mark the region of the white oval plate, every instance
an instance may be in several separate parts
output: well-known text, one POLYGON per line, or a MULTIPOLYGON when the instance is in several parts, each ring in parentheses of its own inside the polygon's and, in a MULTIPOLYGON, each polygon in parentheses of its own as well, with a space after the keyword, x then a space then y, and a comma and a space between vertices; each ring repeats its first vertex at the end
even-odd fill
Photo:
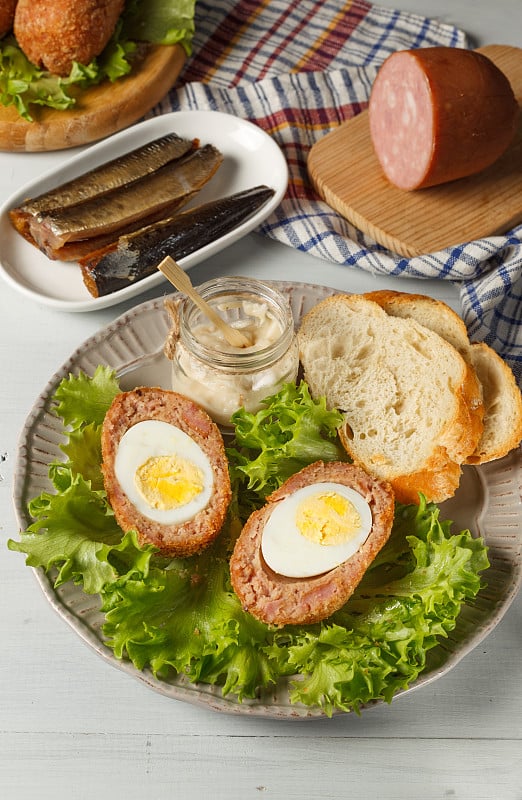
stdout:
POLYGON ((165 282, 165 278, 159 272, 109 295, 98 298, 91 297, 83 282, 80 269, 76 263, 51 260, 23 238, 10 223, 8 212, 29 197, 33 197, 167 133, 174 132, 185 138, 198 138, 202 144, 211 143, 223 153, 224 160, 216 174, 185 208, 190 208, 263 183, 275 190, 274 196, 249 219, 232 231, 180 261, 183 268, 188 269, 230 245, 260 225, 280 203, 288 185, 288 168, 280 147, 261 129, 252 123, 224 113, 211 111, 174 112, 140 123, 93 146, 19 190, 0 209, 0 275, 14 288, 35 301, 65 311, 84 312, 108 307, 129 299, 165 282))
MULTIPOLYGON (((498 623, 508 608, 522 583, 522 531, 520 527, 519 487, 522 477, 522 452, 519 448, 503 459, 482 466, 465 468, 460 488, 453 499, 441 505, 441 519, 453 519, 455 530, 470 529, 475 535, 483 537, 489 549, 490 567, 483 578, 487 584, 472 604, 463 606, 454 630, 427 654, 427 668, 408 689, 395 695, 411 692, 445 674, 484 639, 498 623)), ((14 501, 19 524, 25 530, 31 522, 27 509, 27 502, 44 491, 53 491, 48 475, 48 463, 64 458, 59 444, 63 441, 62 421, 50 412, 52 397, 62 378, 80 371, 92 375, 98 364, 107 364, 118 372, 122 389, 128 390, 140 385, 152 385, 170 389, 170 362, 163 356, 163 346, 170 325, 162 298, 143 303, 123 315, 90 338, 79 348, 52 378, 36 402, 21 435, 14 485, 14 501)), ((258 699, 239 702, 232 696, 223 697, 219 686, 192 684, 181 674, 165 682, 155 678, 149 670, 137 671, 130 662, 118 660, 110 649, 104 645, 101 629, 105 617, 99 612, 98 596, 86 595, 79 586, 69 582, 55 590, 51 578, 41 570, 35 570, 46 599, 82 639, 109 663, 144 682, 151 688, 168 697, 206 706, 218 711, 274 718, 299 719, 325 716, 323 710, 289 703, 289 679, 281 679, 277 685, 260 693, 258 699)), ((316 303, 334 293, 333 289, 307 284, 274 282, 274 286, 288 296, 296 322, 316 303)))

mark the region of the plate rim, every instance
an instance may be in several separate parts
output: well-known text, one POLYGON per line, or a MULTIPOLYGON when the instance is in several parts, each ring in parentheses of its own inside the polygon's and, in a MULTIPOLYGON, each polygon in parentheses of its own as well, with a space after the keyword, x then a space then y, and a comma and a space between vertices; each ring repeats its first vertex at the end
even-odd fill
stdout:
MULTIPOLYGON (((227 247, 254 230, 274 212, 286 193, 289 177, 288 165, 281 149, 274 139, 259 126, 248 120, 221 111, 207 110, 179 110, 151 118, 129 127, 87 147, 63 164, 49 168, 36 178, 25 182, 23 186, 12 193, 0 206, 0 225, 6 226, 12 236, 22 238, 12 227, 8 217, 9 210, 38 192, 45 191, 129 150, 166 133, 166 129, 176 133, 176 125, 194 124, 198 129, 189 134, 196 138, 203 139, 202 131, 206 130, 204 118, 218 119, 228 129, 217 138, 230 134, 233 129, 239 128, 261 139, 273 162, 279 178, 275 186, 271 186, 275 191, 273 197, 253 215, 232 231, 178 261, 187 270, 227 247), (107 150, 116 152, 104 160, 102 155, 107 150), (156 128, 164 132, 154 134, 156 128)), ((166 284, 166 280, 161 273, 151 275, 132 285, 98 298, 89 297, 87 290, 85 299, 66 300, 46 295, 26 285, 13 275, 17 265, 6 265, 0 251, 0 276, 12 288, 27 298, 53 309, 70 312, 82 312, 95 311, 122 303, 161 285, 166 284)), ((68 263, 49 259, 49 266, 68 263)), ((69 262, 70 268, 78 268, 77 262, 69 262)), ((20 241, 21 246, 32 246, 20 241)))
MULTIPOLYGON (((112 666, 141 681, 158 693, 170 698, 209 708, 215 711, 275 719, 296 720, 325 718, 326 714, 320 707, 308 707, 298 704, 278 705, 277 694, 281 688, 263 690, 260 700, 244 700, 241 704, 234 695, 223 697, 220 688, 205 684, 190 684, 179 675, 171 682, 157 680, 148 669, 139 672, 130 661, 117 659, 96 633, 82 618, 82 609, 77 613, 61 599, 62 587, 55 589, 49 575, 41 568, 31 568, 47 600, 53 608, 85 643, 112 666)), ((168 316, 164 308, 165 297, 148 300, 128 310, 87 338, 53 374, 37 398, 20 433, 13 479, 13 500, 16 516, 21 529, 25 529, 30 519, 26 506, 28 469, 33 463, 29 457, 32 451, 30 444, 38 427, 40 417, 44 422, 54 390, 62 378, 81 369, 82 358, 87 358, 112 337, 148 315, 153 315, 161 325, 152 335, 164 335, 168 329, 168 316)), ((522 539, 519 526, 515 526, 516 560, 511 564, 510 581, 504 596, 496 601, 487 622, 463 642, 460 648, 443 661, 422 672, 408 688, 398 691, 393 698, 394 702, 400 697, 431 683, 451 670, 493 630, 506 613, 522 585, 522 539)), ((515 501, 516 476, 522 476, 522 447, 518 447, 504 458, 490 464, 465 468, 479 475, 479 480, 487 485, 490 473, 498 474, 499 490, 505 499, 507 490, 504 473, 514 469, 515 477, 511 478, 511 495, 515 501)), ((301 293, 301 308, 308 292, 314 303, 330 295, 344 292, 335 288, 302 282, 264 281, 285 293, 301 293)), ((121 374, 132 360, 123 361, 121 355, 119 364, 107 364, 121 374)), ((160 348, 140 356, 146 359, 161 354, 160 348)), ((367 709, 384 704, 383 700, 375 700, 363 707, 367 709)), ((439 644, 427 655, 444 648, 446 640, 439 640, 439 644)), ((474 615, 474 604, 465 604, 460 616, 468 609, 474 615)), ((88 596, 77 586, 78 594, 96 601, 98 595, 88 596)), ((346 715, 346 711, 334 710, 333 716, 346 715)), ((90 365, 92 374, 97 364, 93 360, 90 365)), ((137 348, 140 343, 139 337, 132 345, 137 348)), ((173 293, 167 297, 174 297, 179 293, 173 293)), ((47 475, 47 461, 44 467, 47 475)))

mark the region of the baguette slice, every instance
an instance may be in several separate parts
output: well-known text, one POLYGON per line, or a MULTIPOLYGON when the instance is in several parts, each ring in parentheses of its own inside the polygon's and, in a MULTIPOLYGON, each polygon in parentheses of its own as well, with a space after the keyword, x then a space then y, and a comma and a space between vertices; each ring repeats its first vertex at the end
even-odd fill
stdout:
POLYGON ((376 302, 390 315, 407 319, 414 319, 425 327, 433 331, 450 343, 467 359, 469 352, 470 343, 466 326, 462 318, 445 303, 426 295, 409 293, 390 290, 380 290, 366 293, 365 297, 376 302))
POLYGON ((482 384, 485 412, 483 433, 475 451, 466 461, 471 464, 482 464, 503 457, 520 444, 522 437, 522 394, 509 367, 499 355, 484 342, 471 343, 470 352, 471 361, 482 384))
POLYGON ((390 482, 400 503, 418 502, 421 491, 429 501, 440 502, 453 495, 459 484, 462 465, 475 450, 482 431, 482 403, 478 401, 473 409, 469 399, 476 396, 476 378, 473 371, 453 345, 413 319, 404 319, 387 314, 379 304, 364 295, 334 295, 318 304, 303 318, 299 333, 300 356, 306 380, 314 397, 325 396, 329 407, 336 407, 344 412, 346 421, 339 433, 344 446, 353 461, 377 477, 390 482))
POLYGON ((510 368, 496 352, 485 343, 470 343, 466 327, 462 319, 446 304, 433 298, 422 295, 383 290, 369 293, 365 296, 380 304, 388 314, 416 320, 440 335, 454 346, 475 371, 480 385, 484 409, 483 432, 474 453, 467 458, 466 463, 479 464, 503 457, 520 443, 522 436, 522 395, 510 368))

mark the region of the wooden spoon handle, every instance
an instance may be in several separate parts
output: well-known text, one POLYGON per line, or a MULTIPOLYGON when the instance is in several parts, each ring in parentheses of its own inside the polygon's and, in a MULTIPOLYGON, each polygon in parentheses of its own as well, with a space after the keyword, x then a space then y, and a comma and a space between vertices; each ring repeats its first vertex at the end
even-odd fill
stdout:
POLYGON ((208 304, 194 288, 188 275, 177 263, 173 258, 167 255, 157 267, 167 279, 172 283, 174 287, 186 294, 191 299, 222 333, 230 345, 239 348, 249 347, 251 343, 247 337, 240 331, 226 323, 213 307, 208 304))

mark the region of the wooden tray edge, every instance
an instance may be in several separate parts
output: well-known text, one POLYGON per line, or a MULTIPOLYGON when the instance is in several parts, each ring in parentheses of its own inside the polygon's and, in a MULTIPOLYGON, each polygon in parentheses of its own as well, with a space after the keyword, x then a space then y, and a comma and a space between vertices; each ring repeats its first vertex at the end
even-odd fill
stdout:
POLYGON ((20 117, 13 107, 0 107, 0 150, 11 152, 37 152, 66 149, 94 142, 125 128, 137 121, 160 101, 174 84, 186 60, 186 53, 180 45, 154 45, 148 48, 136 69, 113 84, 108 81, 79 93, 77 104, 74 108, 62 111, 46 108, 32 109, 35 122, 29 122, 20 117))

